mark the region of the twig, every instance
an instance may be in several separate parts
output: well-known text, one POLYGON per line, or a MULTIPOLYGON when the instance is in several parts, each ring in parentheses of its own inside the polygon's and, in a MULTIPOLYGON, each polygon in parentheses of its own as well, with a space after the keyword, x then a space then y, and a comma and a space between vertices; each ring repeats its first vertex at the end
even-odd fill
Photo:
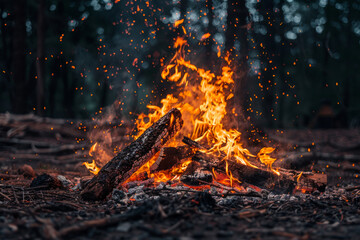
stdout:
POLYGON ((0 192, 0 195, 7 199, 7 200, 11 201, 11 198, 4 194, 5 193, 0 192))
POLYGON ((20 204, 16 195, 14 188, 12 186, 13 197, 14 195, 15 201, 18 205, 19 204, 20 204))

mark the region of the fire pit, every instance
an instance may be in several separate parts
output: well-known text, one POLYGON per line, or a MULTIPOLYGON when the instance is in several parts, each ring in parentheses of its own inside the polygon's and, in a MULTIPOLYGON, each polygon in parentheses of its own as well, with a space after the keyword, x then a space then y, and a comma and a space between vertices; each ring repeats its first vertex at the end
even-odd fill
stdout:
MULTIPOLYGON (((229 59, 225 58, 226 62, 222 69, 221 75, 217 76, 209 71, 199 68, 185 59, 185 47, 188 42, 179 36, 174 45, 177 51, 162 73, 162 78, 175 82, 181 91, 176 95, 170 94, 161 101, 163 107, 149 106, 150 115, 141 114, 136 122, 137 128, 136 140, 124 149, 112 159, 98 159, 102 163, 106 163, 100 171, 95 162, 85 164, 96 176, 87 183, 81 194, 85 200, 98 200, 106 198, 114 189, 134 181, 152 183, 155 187, 160 183, 169 181, 173 184, 180 184, 199 189, 208 189, 212 186, 216 186, 220 189, 226 189, 232 193, 247 194, 246 188, 273 190, 279 192, 291 193, 297 191, 305 191, 310 192, 317 190, 324 191, 327 180, 326 175, 271 167, 276 160, 269 155, 276 149, 272 147, 262 147, 255 156, 242 145, 241 134, 237 129, 226 129, 226 117, 235 113, 228 113, 227 103, 233 96, 231 86, 234 82, 229 59), (195 141, 185 136, 191 136, 195 141)), ((90 150, 90 154, 96 151, 105 151, 97 141, 90 150)))

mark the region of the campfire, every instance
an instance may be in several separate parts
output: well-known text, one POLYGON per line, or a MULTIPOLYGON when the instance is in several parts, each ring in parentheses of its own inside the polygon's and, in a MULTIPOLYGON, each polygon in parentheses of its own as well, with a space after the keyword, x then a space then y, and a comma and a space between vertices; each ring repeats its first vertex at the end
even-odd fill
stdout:
POLYGON ((295 191, 310 192, 314 190, 324 190, 326 183, 326 175, 309 172, 301 172, 272 166, 277 159, 270 155, 275 151, 275 147, 264 147, 253 153, 244 147, 241 132, 237 129, 231 128, 230 118, 238 115, 234 109, 227 104, 234 96, 233 92, 234 76, 229 58, 224 56, 224 64, 219 75, 198 67, 186 59, 186 53, 187 41, 179 36, 174 43, 176 53, 162 71, 161 76, 164 80, 174 82, 178 90, 174 93, 168 94, 161 102, 162 106, 148 105, 149 114, 140 114, 136 121, 136 130, 133 136, 134 141, 111 159, 112 154, 98 142, 94 143, 90 149, 89 156, 97 156, 91 163, 85 162, 84 164, 94 176, 85 186, 81 194, 84 199, 94 200, 103 199, 116 188, 126 187, 126 184, 133 182, 155 186, 161 183, 178 184, 201 190, 215 186, 221 191, 225 189, 229 191, 246 194, 248 187, 255 190, 268 189, 290 193, 295 191))

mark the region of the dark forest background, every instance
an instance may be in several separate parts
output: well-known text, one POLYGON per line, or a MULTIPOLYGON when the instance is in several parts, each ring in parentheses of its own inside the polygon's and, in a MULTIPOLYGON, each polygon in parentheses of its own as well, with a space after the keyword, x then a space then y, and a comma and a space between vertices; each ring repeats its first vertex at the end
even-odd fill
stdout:
POLYGON ((242 107, 243 113, 261 126, 279 128, 304 127, 358 127, 360 123, 360 0, 319 0, 314 1, 300 0, 226 0, 172 0, 166 1, 140 0, 0 0, 0 112, 23 113, 33 112, 39 115, 59 118, 86 119, 117 101, 121 101, 125 112, 141 113, 149 102, 155 103, 171 91, 171 84, 162 82, 160 75, 162 68, 171 57, 174 51, 172 47, 175 37, 183 34, 182 26, 186 29, 191 51, 189 59, 202 67, 216 71, 219 65, 218 51, 229 52, 235 68, 235 104, 242 107), (179 28, 174 28, 174 22, 180 19, 186 20, 179 28), (211 37, 201 42, 201 37, 206 33, 210 33, 211 37))

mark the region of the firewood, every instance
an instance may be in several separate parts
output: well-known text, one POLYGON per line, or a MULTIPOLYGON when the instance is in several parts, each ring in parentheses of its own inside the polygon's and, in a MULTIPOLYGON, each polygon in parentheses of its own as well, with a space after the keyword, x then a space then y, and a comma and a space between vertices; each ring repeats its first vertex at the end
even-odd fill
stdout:
POLYGON ((209 170, 203 169, 202 168, 201 164, 198 162, 192 161, 187 167, 187 168, 180 178, 181 182, 191 186, 198 186, 206 184, 212 183, 213 177, 212 179, 212 174, 209 170))
POLYGON ((291 191, 297 183, 297 189, 304 187, 314 190, 324 191, 327 183, 327 176, 324 174, 318 174, 310 172, 302 172, 293 170, 289 170, 281 168, 276 168, 280 173, 280 177, 272 172, 258 166, 258 168, 254 168, 237 162, 232 158, 226 160, 228 161, 221 161, 227 156, 223 153, 218 157, 210 153, 205 154, 206 148, 197 142, 190 139, 191 138, 184 137, 183 142, 194 148, 200 149, 204 152, 199 151, 194 155, 193 160, 202 162, 210 168, 214 168, 222 170, 226 169, 226 162, 228 165, 228 169, 230 169, 234 177, 245 182, 261 187, 276 189, 287 192, 291 191))
POLYGON ((214 168, 218 171, 222 172, 226 172, 226 163, 228 166, 228 168, 232 174, 233 177, 243 182, 251 184, 261 188, 280 190, 284 192, 291 192, 295 187, 296 183, 293 179, 289 179, 280 175, 279 176, 270 171, 266 169, 256 168, 239 163, 238 163, 232 159, 226 161, 210 153, 205 153, 198 151, 194 156, 192 160, 202 162, 203 166, 208 165, 207 168, 209 169, 214 168))
POLYGON ((154 164, 150 167, 150 171, 152 172, 156 172, 170 169, 174 166, 180 163, 195 154, 195 151, 191 148, 185 145, 186 146, 172 147, 165 147, 160 150, 160 152, 159 156, 154 164))
POLYGON ((234 159, 230 158, 225 161, 211 153, 204 153, 199 151, 194 155, 193 160, 200 161, 203 165, 207 165, 208 169, 214 168, 219 171, 225 172, 226 164, 234 177, 242 181, 256 186, 262 188, 272 189, 276 191, 285 192, 292 192, 296 186, 299 188, 305 187, 309 189, 324 191, 327 183, 327 178, 325 174, 318 174, 310 172, 301 172, 293 170, 289 170, 280 168, 276 170, 280 172, 280 176, 266 169, 260 168, 256 168, 238 163, 234 159))
POLYGON ((126 180, 152 157, 157 153, 164 144, 180 130, 183 124, 183 121, 181 117, 181 112, 177 109, 172 109, 145 131, 140 137, 125 148, 102 168, 98 174, 87 184, 86 188, 82 191, 81 196, 87 200, 95 200, 104 199, 118 184, 122 184, 126 180))

